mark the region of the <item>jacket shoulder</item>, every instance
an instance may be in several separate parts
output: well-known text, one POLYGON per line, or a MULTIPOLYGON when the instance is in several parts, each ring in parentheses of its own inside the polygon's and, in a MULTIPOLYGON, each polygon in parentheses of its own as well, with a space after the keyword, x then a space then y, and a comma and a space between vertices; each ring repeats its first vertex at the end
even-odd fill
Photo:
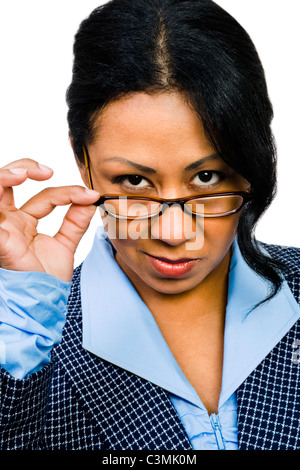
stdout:
POLYGON ((272 244, 268 244, 263 242, 258 243, 269 253, 271 257, 279 261, 284 264, 287 268, 289 275, 296 275, 300 276, 300 248, 291 246, 285 246, 272 244))
POLYGON ((300 248, 289 246, 283 246, 271 244, 268 244, 260 242, 260 244, 269 254, 273 259, 277 260, 283 264, 285 268, 283 272, 283 275, 289 286, 297 302, 300 303, 300 248))

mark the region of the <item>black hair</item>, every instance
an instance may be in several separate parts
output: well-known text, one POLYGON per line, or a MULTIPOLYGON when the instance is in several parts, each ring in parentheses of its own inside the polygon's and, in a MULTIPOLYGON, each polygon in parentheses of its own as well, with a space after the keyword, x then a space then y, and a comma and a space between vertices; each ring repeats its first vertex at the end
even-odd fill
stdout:
POLYGON ((275 196, 276 190, 276 147, 271 129, 273 110, 268 94, 264 71, 254 44, 248 34, 234 18, 212 0, 112 0, 95 9, 81 24, 75 37, 73 75, 72 82, 67 91, 68 121, 75 153, 79 161, 83 161, 82 147, 92 141, 95 135, 95 117, 110 103, 123 97, 138 92, 156 93, 166 91, 177 91, 183 94, 201 119, 207 136, 224 161, 246 179, 251 185, 254 198, 244 209, 241 215, 237 233, 240 250, 247 263, 260 275, 270 281, 271 291, 266 301, 277 293, 282 283, 283 265, 262 252, 254 234, 256 224, 275 196))

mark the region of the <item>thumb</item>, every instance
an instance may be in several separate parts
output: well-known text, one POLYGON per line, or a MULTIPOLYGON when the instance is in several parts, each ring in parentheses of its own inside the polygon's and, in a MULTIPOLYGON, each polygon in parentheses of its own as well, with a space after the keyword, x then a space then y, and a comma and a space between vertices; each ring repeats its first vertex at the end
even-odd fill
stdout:
POLYGON ((69 209, 64 218, 61 226, 54 238, 62 244, 73 254, 74 254, 81 239, 87 230, 90 224, 92 218, 96 210, 97 209, 95 205, 82 206, 80 205, 72 204, 69 209))

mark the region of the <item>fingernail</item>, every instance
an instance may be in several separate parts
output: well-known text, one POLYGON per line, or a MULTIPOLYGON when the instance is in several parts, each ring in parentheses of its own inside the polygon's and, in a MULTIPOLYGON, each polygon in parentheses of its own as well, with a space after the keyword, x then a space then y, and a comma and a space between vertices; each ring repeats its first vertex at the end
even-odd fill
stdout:
POLYGON ((85 190, 89 195, 93 195, 95 196, 99 194, 97 191, 87 188, 85 188, 85 190))
POLYGON ((52 169, 44 165, 40 164, 39 163, 39 167, 41 170, 46 172, 53 171, 52 169))
POLYGON ((27 171, 27 169, 19 168, 12 168, 14 169, 10 169, 10 173, 11 171, 13 174, 22 175, 20 174, 25 174, 27 171))

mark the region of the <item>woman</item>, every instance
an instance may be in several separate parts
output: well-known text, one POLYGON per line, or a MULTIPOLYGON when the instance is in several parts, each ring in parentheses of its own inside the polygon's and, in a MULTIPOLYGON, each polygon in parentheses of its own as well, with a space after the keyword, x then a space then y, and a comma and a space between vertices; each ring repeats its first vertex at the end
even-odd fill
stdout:
POLYGON ((274 197, 276 185, 276 152, 270 128, 272 112, 262 67, 249 36, 233 18, 210 0, 113 0, 93 12, 81 25, 75 39, 73 78, 67 94, 70 139, 81 176, 88 189, 77 187, 48 188, 16 210, 11 188, 29 179, 48 180, 53 172, 28 159, 14 162, 1 169, 1 241, 2 375, 1 442, 4 449, 178 449, 299 449, 299 413, 297 406, 299 371, 297 348, 299 337, 299 249, 258 244, 254 235, 255 225, 274 197), (97 232, 91 254, 73 274, 74 252, 94 213, 99 204, 104 227, 97 232), (56 205, 71 205, 59 231, 53 238, 37 233, 37 221, 51 212, 56 205))

